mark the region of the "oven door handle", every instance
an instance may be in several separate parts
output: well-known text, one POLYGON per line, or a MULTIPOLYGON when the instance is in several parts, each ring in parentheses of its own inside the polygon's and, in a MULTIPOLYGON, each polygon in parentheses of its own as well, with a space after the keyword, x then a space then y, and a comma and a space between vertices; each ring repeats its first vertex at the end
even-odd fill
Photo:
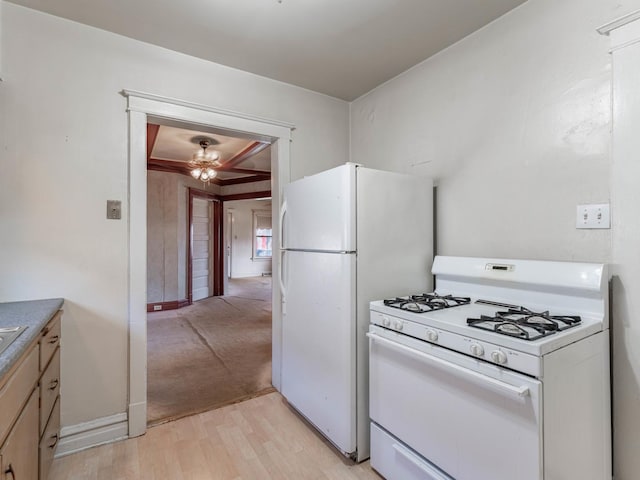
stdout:
POLYGON ((501 391, 520 397, 525 397, 529 395, 530 391, 529 387, 525 385, 519 386, 514 386, 483 374, 455 364, 420 351, 406 346, 373 333, 365 333, 371 340, 382 343, 395 349, 412 355, 426 361, 454 371, 465 376, 470 377, 489 385, 501 391))

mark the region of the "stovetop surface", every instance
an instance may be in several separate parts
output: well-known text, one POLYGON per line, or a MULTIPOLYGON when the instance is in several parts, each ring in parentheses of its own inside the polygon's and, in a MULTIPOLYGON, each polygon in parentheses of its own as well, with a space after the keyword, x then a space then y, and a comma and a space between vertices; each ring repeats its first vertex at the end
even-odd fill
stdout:
MULTIPOLYGON (((470 303, 449 308, 417 313, 392 307, 385 305, 383 300, 371 302, 370 306, 372 310, 397 318, 454 333, 470 338, 489 342, 493 344, 536 355, 542 355, 602 330, 603 318, 586 312, 577 312, 559 308, 550 308, 540 305, 531 304, 522 305, 532 311, 541 312, 549 311, 550 315, 579 315, 581 320, 578 324, 552 334, 531 340, 525 340, 520 338, 470 326, 467 319, 485 316, 493 317, 498 312, 508 310, 504 306, 488 305, 477 302, 478 298, 470 297, 470 303)), ((489 299, 507 305, 516 305, 507 300, 499 299, 489 299)), ((448 293, 437 292, 444 296, 448 293)))
POLYGON ((470 297, 465 297, 450 295, 441 295, 436 292, 410 295, 402 297, 397 297, 383 300, 383 303, 387 306, 413 312, 420 313, 465 305, 470 303, 470 297))
POLYGON ((543 311, 533 311, 525 307, 519 306, 500 310, 491 315, 483 315, 478 318, 467 318, 467 324, 472 327, 529 341, 556 334, 569 328, 573 328, 580 325, 581 317, 577 315, 553 315, 549 310, 543 311))

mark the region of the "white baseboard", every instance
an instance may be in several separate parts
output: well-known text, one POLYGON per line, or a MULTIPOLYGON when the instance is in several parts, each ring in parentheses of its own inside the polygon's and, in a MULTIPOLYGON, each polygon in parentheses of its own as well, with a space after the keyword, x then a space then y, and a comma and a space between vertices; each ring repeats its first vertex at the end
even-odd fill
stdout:
POLYGON ((63 427, 60 434, 60 440, 57 447, 56 458, 67 455, 96 446, 128 438, 128 425, 126 413, 121 413, 74 425, 63 427))
POLYGON ((269 275, 270 277, 271 273, 270 271, 268 272, 245 272, 237 274, 235 272, 232 276, 231 279, 247 278, 254 277, 259 277, 269 275))

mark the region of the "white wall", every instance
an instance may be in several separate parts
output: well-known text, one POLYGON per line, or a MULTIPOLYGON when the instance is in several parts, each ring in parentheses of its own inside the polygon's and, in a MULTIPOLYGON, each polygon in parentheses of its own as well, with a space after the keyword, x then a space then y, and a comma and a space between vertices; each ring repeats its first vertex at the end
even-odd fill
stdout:
POLYGON ((296 178, 344 163, 348 156, 348 107, 345 102, 44 14, 4 2, 2 20, 4 81, 0 86, 0 225, 0 301, 61 297, 66 299, 63 326, 62 380, 63 384, 62 424, 67 426, 126 411, 128 362, 127 347, 128 213, 125 207, 122 220, 105 220, 106 199, 119 199, 126 205, 128 187, 126 99, 118 92, 126 88, 286 121, 296 124, 291 150, 291 177, 296 178))
MULTIPOLYGON (((438 250, 439 254, 606 262, 617 261, 612 254, 612 241, 617 246, 621 261, 629 263, 613 270, 626 272, 626 285, 614 278, 612 314, 614 345, 614 410, 616 480, 636 479, 640 468, 640 412, 640 358, 637 346, 639 309, 634 307, 632 285, 638 285, 637 272, 637 193, 631 196, 628 178, 638 179, 637 153, 625 162, 636 165, 621 172, 611 164, 611 61, 609 40, 595 33, 597 27, 640 6, 637 0, 623 2, 611 0, 530 0, 517 9, 446 50, 351 103, 351 160, 380 168, 431 175, 438 183, 437 204, 438 250), (575 230, 576 204, 609 202, 613 196, 613 230, 575 230), (620 212, 629 216, 625 226, 615 220, 620 212), (615 209, 627 204, 624 213, 615 209)), ((632 139, 638 138, 637 122, 630 123, 632 139)), ((633 79, 637 91, 638 75, 633 79)))
POLYGON ((640 141, 638 126, 640 122, 640 42, 640 19, 612 32, 614 94, 613 125, 612 206, 613 210, 612 281, 612 319, 613 342, 614 422, 615 428, 614 437, 616 468, 616 480, 638 478, 640 469, 640 306, 637 293, 640 289, 640 223, 638 213, 640 202, 640 190, 638 186, 640 171, 638 156, 640 141))
POLYGON ((266 211, 271 211, 271 200, 245 200, 243 201, 230 201, 224 203, 224 213, 226 220, 228 211, 232 213, 233 223, 231 231, 231 244, 232 250, 231 273, 231 278, 236 278, 256 276, 272 271, 271 259, 253 259, 253 213, 255 210, 266 211))
POLYGON ((352 161, 376 167, 432 175, 438 183, 438 245, 440 254, 540 258, 566 260, 609 261, 611 236, 610 230, 588 231, 575 229, 576 204, 609 202, 610 169, 610 60, 607 41, 594 30, 615 12, 617 2, 597 0, 531 0, 502 18, 352 103, 352 161))

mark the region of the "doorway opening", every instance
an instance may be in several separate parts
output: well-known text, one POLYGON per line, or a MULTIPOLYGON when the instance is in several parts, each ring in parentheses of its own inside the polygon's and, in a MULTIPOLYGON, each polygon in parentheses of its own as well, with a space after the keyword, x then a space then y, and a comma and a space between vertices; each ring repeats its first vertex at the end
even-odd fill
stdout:
POLYGON ((148 210, 148 306, 148 332, 147 423, 154 425, 272 392, 271 373, 271 270, 272 238, 270 184, 271 160, 267 144, 250 138, 236 138, 224 132, 210 133, 172 126, 147 124, 148 210), (193 179, 190 169, 200 167, 189 162, 194 143, 202 143, 203 138, 217 150, 216 177, 205 184, 193 179), (229 252, 235 251, 239 254, 225 265, 224 256, 224 209, 233 226, 226 236, 229 252), (243 184, 243 197, 269 197, 251 200, 223 200, 236 197, 227 187, 243 184), (169 302, 153 303, 157 282, 164 286, 162 294, 169 302), (186 304, 174 300, 181 285, 186 285, 186 304), (225 266, 235 273, 228 275, 225 289, 225 266), (186 270, 173 264, 186 261, 186 270))
MULTIPOLYGON (((146 432, 147 408, 147 323, 146 319, 147 227, 145 220, 147 207, 146 181, 147 177, 147 150, 146 133, 147 123, 162 125, 192 126, 212 132, 223 130, 234 133, 238 137, 253 137, 270 143, 273 172, 271 179, 272 202, 272 212, 274 220, 273 241, 277 245, 279 228, 278 212, 281 200, 281 186, 289 182, 289 143, 294 126, 285 122, 258 117, 145 93, 125 90, 122 95, 127 96, 129 120, 129 266, 129 397, 128 420, 130 438, 146 432)), ((272 289, 272 381, 275 388, 279 388, 281 363, 281 294, 279 284, 275 282, 272 289)), ((239 192, 228 195, 228 200, 254 198, 255 194, 249 197, 244 193, 239 192)), ((274 277, 279 273, 279 260, 276 255, 273 262, 274 277)))

